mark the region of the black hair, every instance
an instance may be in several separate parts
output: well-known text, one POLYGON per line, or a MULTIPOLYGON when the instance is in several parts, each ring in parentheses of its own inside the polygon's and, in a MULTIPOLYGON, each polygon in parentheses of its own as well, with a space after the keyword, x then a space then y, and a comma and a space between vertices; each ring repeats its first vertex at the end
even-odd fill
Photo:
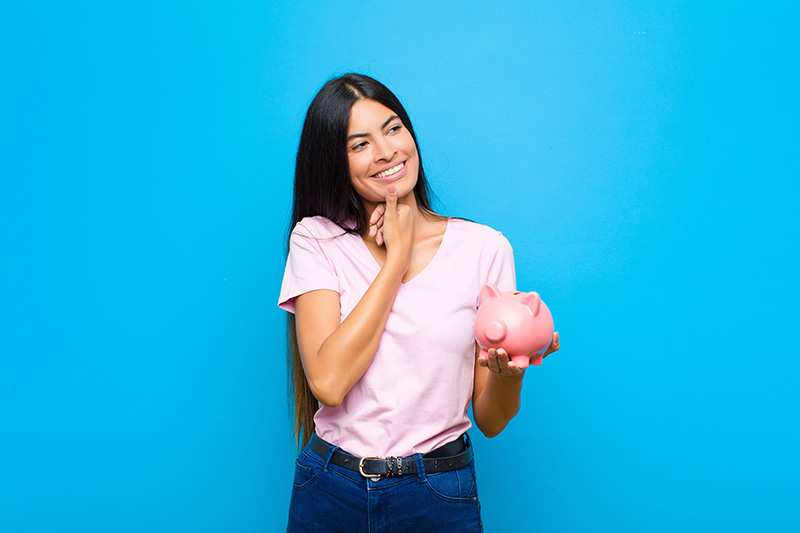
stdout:
MULTIPOLYGON (((396 96, 381 83, 365 75, 350 73, 328 81, 312 100, 306 116, 297 153, 292 216, 289 233, 303 217, 323 216, 340 226, 347 233, 365 234, 368 227, 368 215, 361 199, 351 184, 346 146, 351 109, 356 102, 363 99, 373 100, 392 110, 411 134, 419 154, 417 138, 407 113, 396 96)), ((289 399, 294 408, 294 433, 299 445, 305 446, 314 431, 313 417, 319 405, 311 390, 305 375, 297 343, 295 315, 289 312, 287 326, 289 399)), ((418 175, 414 193, 417 205, 424 216, 439 218, 430 207, 431 192, 426 180, 420 155, 418 175)))
MULTIPOLYGON (((419 154, 419 145, 408 114, 396 96, 381 83, 365 75, 349 73, 327 82, 313 99, 307 112, 298 148, 295 171, 294 200, 290 229, 303 218, 309 216, 324 216, 348 232, 364 234, 368 226, 368 214, 359 196, 351 184, 346 147, 346 142, 351 110, 354 104, 361 99, 371 99, 392 110, 411 134, 419 154)), ((426 180, 420 155, 419 171, 414 191, 417 204, 423 214, 433 214, 430 204, 431 191, 426 180)))

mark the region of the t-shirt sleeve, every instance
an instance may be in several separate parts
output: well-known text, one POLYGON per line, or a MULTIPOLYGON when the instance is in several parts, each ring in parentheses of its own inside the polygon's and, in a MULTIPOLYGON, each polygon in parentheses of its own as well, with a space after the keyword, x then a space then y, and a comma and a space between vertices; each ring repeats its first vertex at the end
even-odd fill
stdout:
MULTIPOLYGON (((487 246, 481 259, 482 263, 482 272, 484 272, 482 284, 491 283, 500 290, 504 292, 516 290, 515 266, 512 246, 506 238, 498 232, 496 236, 487 246)), ((476 308, 479 303, 479 298, 476 302, 476 308)))
POLYGON ((320 242, 301 222, 296 225, 290 237, 289 250, 278 303, 279 307, 291 313, 295 313, 294 299, 301 294, 315 290, 326 289, 339 292, 339 285, 334 266, 326 255, 323 247, 320 242))

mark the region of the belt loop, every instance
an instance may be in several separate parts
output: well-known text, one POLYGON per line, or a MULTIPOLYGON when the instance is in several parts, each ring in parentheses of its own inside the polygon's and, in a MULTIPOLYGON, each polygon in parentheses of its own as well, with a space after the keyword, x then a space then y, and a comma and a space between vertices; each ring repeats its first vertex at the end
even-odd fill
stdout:
POLYGON ((324 459, 322 467, 323 472, 327 472, 327 468, 329 464, 334 453, 339 449, 338 446, 332 445, 330 445, 330 446, 327 453, 325 458, 324 459))
POLYGON ((419 479, 419 483, 425 483, 427 480, 426 474, 424 466, 424 462, 421 453, 417 453, 413 455, 417 468, 417 472, 419 479))

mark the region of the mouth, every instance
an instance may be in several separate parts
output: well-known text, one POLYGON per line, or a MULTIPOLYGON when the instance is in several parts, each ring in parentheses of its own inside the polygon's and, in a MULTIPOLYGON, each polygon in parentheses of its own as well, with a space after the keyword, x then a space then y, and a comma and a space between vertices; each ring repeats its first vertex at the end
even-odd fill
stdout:
POLYGON ((401 172, 405 169, 406 161, 404 161, 396 165, 380 172, 370 177, 379 181, 391 181, 401 176, 401 172))

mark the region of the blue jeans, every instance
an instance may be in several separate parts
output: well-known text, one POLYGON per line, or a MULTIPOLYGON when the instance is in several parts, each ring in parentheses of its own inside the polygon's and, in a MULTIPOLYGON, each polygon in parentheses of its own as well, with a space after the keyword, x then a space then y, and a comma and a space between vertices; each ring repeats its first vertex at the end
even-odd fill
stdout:
POLYGON ((349 532, 366 533, 427 532, 483 532, 473 463, 454 471, 430 474, 425 473, 420 454, 415 455, 419 472, 408 476, 382 478, 376 482, 362 477, 359 473, 329 463, 334 446, 324 459, 306 446, 298 456, 289 513, 287 532, 349 532))

